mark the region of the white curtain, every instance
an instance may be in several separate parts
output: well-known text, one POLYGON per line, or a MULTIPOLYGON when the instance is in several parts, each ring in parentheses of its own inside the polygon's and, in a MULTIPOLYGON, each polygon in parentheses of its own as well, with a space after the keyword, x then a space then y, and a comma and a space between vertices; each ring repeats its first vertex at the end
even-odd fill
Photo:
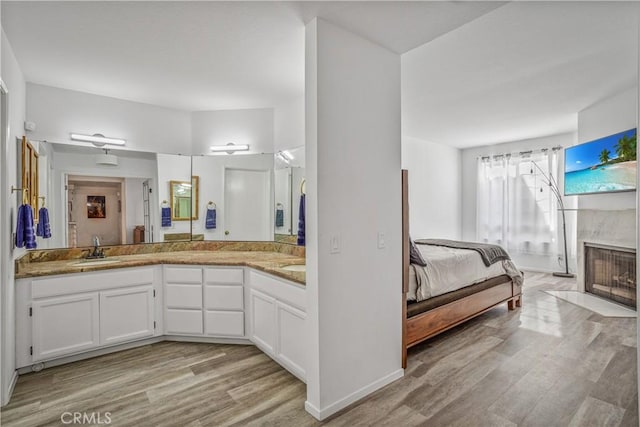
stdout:
POLYGON ((520 155, 503 155, 478 159, 477 200, 477 240, 481 242, 499 244, 512 254, 525 254, 551 256, 558 256, 558 204, 546 177, 556 181, 558 167, 556 151, 544 150, 540 152, 520 155))

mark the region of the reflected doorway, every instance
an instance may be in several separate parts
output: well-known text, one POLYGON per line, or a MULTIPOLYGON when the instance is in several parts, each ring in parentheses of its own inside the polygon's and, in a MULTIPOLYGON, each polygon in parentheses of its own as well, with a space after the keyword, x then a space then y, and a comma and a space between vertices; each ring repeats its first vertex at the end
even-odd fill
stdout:
POLYGON ((69 175, 67 181, 68 229, 68 239, 69 247, 85 247, 92 246, 94 235, 99 238, 101 245, 119 245, 127 242, 124 208, 123 204, 124 196, 124 178, 75 176, 69 175))

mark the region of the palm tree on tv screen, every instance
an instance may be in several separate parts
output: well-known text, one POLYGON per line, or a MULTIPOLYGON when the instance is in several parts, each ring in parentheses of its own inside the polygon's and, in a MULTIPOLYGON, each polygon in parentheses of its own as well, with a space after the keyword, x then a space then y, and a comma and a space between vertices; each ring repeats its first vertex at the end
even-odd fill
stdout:
POLYGON ((625 161, 636 160, 636 154, 637 140, 636 135, 630 136, 624 135, 618 142, 614 147, 619 158, 625 161))
POLYGON ((610 160, 610 156, 611 152, 607 149, 603 149, 599 156, 599 161, 600 159, 601 164, 605 164, 610 160))

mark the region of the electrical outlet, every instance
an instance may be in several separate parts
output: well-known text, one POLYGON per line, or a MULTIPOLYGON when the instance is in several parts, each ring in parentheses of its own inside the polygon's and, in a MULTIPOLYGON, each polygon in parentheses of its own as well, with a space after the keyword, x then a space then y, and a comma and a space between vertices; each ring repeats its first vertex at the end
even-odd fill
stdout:
POLYGON ((377 243, 378 248, 380 249, 384 249, 386 246, 385 233, 383 232, 378 232, 377 243))

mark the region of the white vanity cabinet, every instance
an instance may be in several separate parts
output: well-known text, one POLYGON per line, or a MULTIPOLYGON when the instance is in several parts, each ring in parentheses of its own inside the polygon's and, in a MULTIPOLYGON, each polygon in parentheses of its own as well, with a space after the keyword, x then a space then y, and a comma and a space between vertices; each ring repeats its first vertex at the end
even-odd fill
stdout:
POLYGON ((304 286, 251 269, 236 266, 158 265, 20 279, 16 281, 16 366, 24 369, 40 362, 59 362, 117 350, 161 339, 164 334, 168 339, 242 344, 252 342, 285 368, 304 381, 306 373, 306 298, 304 286))
POLYGON ((150 337, 157 334, 155 327, 160 305, 156 303, 156 287, 160 287, 159 270, 155 266, 103 271, 21 279, 17 281, 16 298, 16 359, 18 367, 28 366, 34 363, 44 361, 150 337))
POLYGON ((268 275, 251 270, 250 274, 249 305, 250 330, 249 335, 250 340, 263 351, 296 376, 305 382, 306 374, 307 349, 306 340, 306 298, 304 286, 268 275))
POLYGON ((165 313, 165 333, 169 335, 186 335, 228 338, 244 338, 244 269, 239 267, 164 266, 165 313))

